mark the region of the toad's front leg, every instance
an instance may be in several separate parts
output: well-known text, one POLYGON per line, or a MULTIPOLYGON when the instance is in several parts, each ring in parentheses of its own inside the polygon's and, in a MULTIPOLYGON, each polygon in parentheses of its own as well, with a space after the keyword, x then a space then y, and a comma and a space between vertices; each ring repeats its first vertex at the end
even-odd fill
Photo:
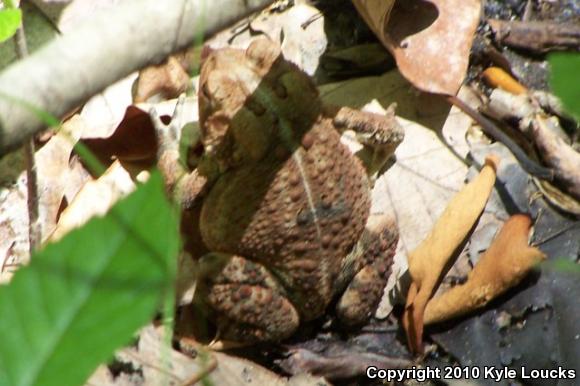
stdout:
POLYGON ((209 306, 215 311, 220 337, 226 340, 245 342, 278 341, 286 338, 293 334, 299 325, 299 317, 298 313, 290 301, 284 296, 284 292, 273 275, 261 265, 239 256, 220 253, 210 253, 203 257, 201 262, 201 272, 209 306))
POLYGON ((382 172, 385 165, 388 160, 393 154, 398 145, 402 142, 404 135, 403 129, 396 119, 395 114, 396 104, 392 103, 387 109, 384 115, 362 111, 347 107, 325 106, 325 112, 328 117, 332 119, 333 126, 340 132, 351 130, 355 132, 357 141, 363 145, 363 149, 356 154, 363 162, 367 170, 369 177, 373 180, 382 172))
POLYGON ((199 174, 197 169, 189 172, 185 166, 180 151, 182 131, 185 124, 184 119, 184 115, 185 95, 181 95, 178 100, 171 121, 167 124, 163 123, 155 109, 152 109, 149 114, 153 125, 156 131, 156 135, 158 143, 157 160, 157 164, 165 180, 167 189, 182 209, 187 209, 192 207, 195 200, 198 200, 207 187, 207 178, 199 174))

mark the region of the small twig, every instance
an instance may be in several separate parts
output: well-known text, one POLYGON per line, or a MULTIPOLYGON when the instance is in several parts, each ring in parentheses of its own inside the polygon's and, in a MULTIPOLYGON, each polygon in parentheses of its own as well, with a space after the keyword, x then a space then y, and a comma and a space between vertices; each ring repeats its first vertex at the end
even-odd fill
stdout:
POLYGON ((551 21, 508 21, 491 19, 487 21, 493 32, 495 41, 511 47, 528 50, 535 53, 544 53, 556 50, 578 50, 580 47, 580 26, 576 23, 562 23, 551 21))
MULTIPOLYGON (((186 380, 179 385, 182 386, 190 386, 195 384, 200 381, 216 369, 218 363, 216 357, 208 350, 200 344, 194 340, 188 337, 180 337, 179 340, 181 346, 186 345, 189 349, 193 348, 199 353, 206 352, 208 353, 209 361, 205 362, 199 372, 196 373, 186 380)), ((203 362, 203 358, 200 358, 202 362, 203 362)))
POLYGON ((510 150, 525 171, 531 175, 538 178, 549 181, 553 181, 554 177, 554 170, 542 166, 531 160, 519 146, 507 135, 500 130, 489 120, 481 114, 470 107, 461 100, 455 96, 448 96, 447 98, 450 103, 456 106, 478 123, 482 128, 485 134, 502 143, 510 150))
MULTIPOLYGON (((35 146, 33 138, 26 141, 23 148, 26 167, 27 181, 27 202, 29 225, 29 250, 30 256, 39 247, 41 240, 41 232, 39 220, 39 206, 37 170, 35 163, 35 146)), ((28 55, 28 50, 22 21, 14 36, 14 40, 16 47, 16 52, 19 59, 25 59, 28 55)))
POLYGON ((163 366, 158 366, 157 364, 147 361, 149 360, 144 359, 136 352, 131 351, 131 349, 123 349, 123 354, 128 356, 138 363, 144 366, 148 367, 172 378, 176 382, 180 382, 183 380, 177 376, 163 366))

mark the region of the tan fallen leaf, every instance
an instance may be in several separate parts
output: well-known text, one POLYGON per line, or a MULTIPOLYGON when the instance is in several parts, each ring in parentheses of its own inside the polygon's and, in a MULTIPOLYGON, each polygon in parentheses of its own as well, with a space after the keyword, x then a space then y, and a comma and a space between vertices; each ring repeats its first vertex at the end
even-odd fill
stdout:
POLYGON ((289 7, 278 2, 258 13, 249 21, 230 29, 225 30, 217 34, 207 41, 206 45, 214 49, 222 48, 227 46, 245 49, 254 39, 266 36, 272 40, 281 43, 281 48, 285 58, 296 64, 312 77, 318 66, 320 57, 325 51, 327 44, 327 39, 324 26, 324 16, 306 0, 295 1, 295 5, 289 7))
MULTIPOLYGON (((285 58, 296 64, 308 74, 313 75, 318 67, 320 58, 327 48, 327 39, 324 26, 324 19, 321 13, 315 8, 306 4, 298 4, 285 12, 286 16, 283 20, 281 32, 284 37, 281 48, 285 58)), ((280 35, 280 32, 276 35, 268 35, 274 39, 280 35)))
POLYGON ((83 107, 80 114, 87 124, 88 128, 83 138, 98 138, 107 137, 111 135, 122 120, 125 114, 126 108, 132 104, 132 86, 138 74, 135 72, 113 84, 109 86, 99 94, 92 97, 83 107))
POLYGON ((76 115, 64 123, 59 131, 41 148, 35 153, 35 164, 37 169, 38 181, 39 217, 41 229, 42 240, 52 233, 55 228, 64 195, 70 188, 66 187, 72 182, 80 183, 81 181, 70 178, 71 174, 70 163, 71 154, 75 145, 79 139, 87 129, 86 123, 80 116, 76 115))
POLYGON ((528 246, 528 239, 531 222, 530 216, 519 214, 513 216, 507 221, 490 247, 483 255, 472 271, 468 274, 468 279, 464 284, 456 286, 443 294, 430 300, 427 305, 424 315, 424 325, 430 324, 446 320, 463 315, 486 305, 492 300, 520 282, 534 266, 543 260, 545 256, 539 249, 528 246))
POLYGON ((381 41, 393 55, 402 74, 419 89, 429 92, 455 95, 462 83, 466 73, 470 50, 475 30, 479 22, 481 7, 480 0, 434 0, 427 2, 399 2, 380 0, 352 0, 355 6, 363 18, 381 41))
POLYGON ((421 346, 423 330, 423 318, 424 310, 428 301, 443 277, 445 268, 451 266, 450 259, 469 233, 483 210, 490 195, 495 181, 497 167, 499 160, 495 157, 491 156, 486 159, 486 163, 479 174, 472 182, 468 184, 452 199, 426 239, 413 251, 408 254, 410 276, 413 281, 409 289, 403 320, 403 324, 410 347, 415 352, 421 352, 421 346))
POLYGON ((8 282, 20 265, 28 262, 29 258, 28 221, 28 216, 24 215, 27 210, 27 205, 25 196, 26 188, 26 182, 21 178, 13 189, 0 191, 0 284, 8 282))
POLYGON ((87 182, 78 193, 70 204, 62 213, 58 223, 54 231, 50 237, 49 241, 53 242, 58 240, 72 229, 79 227, 94 216, 103 215, 121 198, 127 195, 134 190, 135 185, 126 170, 122 168, 119 162, 115 161, 107 170, 105 173, 96 180, 87 182))
POLYGON ((158 65, 153 65, 141 70, 137 79, 133 98, 135 103, 145 102, 152 96, 159 95, 165 99, 169 99, 177 97, 191 87, 192 83, 188 73, 190 69, 190 63, 193 63, 193 57, 197 51, 191 50, 187 50, 168 57, 165 62, 158 65))
MULTIPOLYGON (((59 213, 65 202, 70 202, 71 198, 90 177, 75 155, 71 155, 73 148, 86 129, 84 121, 77 115, 64 123, 61 129, 56 132, 35 154, 35 167, 37 171, 39 222, 42 238, 46 239, 55 228, 59 213)), ((0 187, 0 282, 8 281, 12 272, 29 261, 29 243, 28 195, 26 179, 26 171, 16 169, 20 175, 15 184, 0 187)))
POLYGON ((155 132, 150 120, 148 113, 140 108, 132 105, 128 106, 122 119, 109 136, 86 138, 82 142, 105 164, 109 164, 112 159, 118 159, 124 161, 135 161, 154 160, 157 148, 155 132))
POLYGON ((212 352, 201 346, 195 348, 197 356, 192 358, 167 346, 164 338, 162 329, 148 326, 141 330, 137 345, 120 350, 116 355, 118 361, 131 365, 135 371, 131 372, 121 371, 114 375, 106 366, 100 366, 91 378, 87 381, 86 385, 112 386, 138 385, 163 385, 167 384, 184 386, 206 384, 226 386, 261 385, 286 386, 322 386, 329 385, 323 378, 302 374, 288 378, 282 377, 253 362, 240 358, 222 353, 212 352))

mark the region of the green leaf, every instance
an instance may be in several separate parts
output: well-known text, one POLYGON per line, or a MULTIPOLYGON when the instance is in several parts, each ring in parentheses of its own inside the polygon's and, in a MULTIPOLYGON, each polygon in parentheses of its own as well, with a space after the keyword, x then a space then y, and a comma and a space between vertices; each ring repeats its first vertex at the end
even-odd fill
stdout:
POLYGON ((5 9, 0 11, 0 43, 10 38, 14 35, 21 23, 22 14, 20 9, 5 9))
POLYGON ((580 120, 580 53, 554 53, 549 56, 549 60, 551 68, 551 86, 553 91, 562 101, 566 110, 580 120))
POLYGON ((129 342, 135 331, 149 321, 159 307, 167 291, 172 291, 179 245, 177 216, 165 197, 162 180, 158 173, 154 173, 146 184, 141 186, 131 195, 114 206, 106 217, 91 220, 85 226, 70 233, 57 243, 48 245, 31 259, 31 263, 17 271, 10 283, 0 288, 0 385, 12 386, 31 385, 78 385, 83 383, 99 363, 110 359, 115 349, 129 342))
POLYGON ((550 265, 555 269, 561 272, 565 272, 577 274, 580 274, 580 265, 574 262, 569 259, 561 258, 559 258, 546 263, 544 264, 548 265, 550 265))

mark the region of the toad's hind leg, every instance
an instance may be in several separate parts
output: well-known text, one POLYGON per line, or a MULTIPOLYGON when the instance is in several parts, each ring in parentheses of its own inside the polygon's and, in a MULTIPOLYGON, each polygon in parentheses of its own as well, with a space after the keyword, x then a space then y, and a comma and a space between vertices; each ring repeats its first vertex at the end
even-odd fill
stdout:
POLYGON ((288 337, 295 331, 299 323, 298 313, 294 307, 284 295, 283 290, 272 275, 261 265, 239 256, 215 253, 211 253, 203 257, 203 265, 211 264, 216 267, 213 263, 218 262, 217 266, 219 271, 208 275, 210 282, 208 286, 208 302, 210 306, 216 313, 218 328, 221 338, 241 342, 279 341, 288 337))
POLYGON ((390 274, 391 266, 398 239, 398 235, 394 221, 385 215, 370 215, 366 227, 358 243, 346 259, 339 279, 346 288, 336 307, 336 311, 339 318, 345 325, 357 325, 367 321, 369 317, 375 310, 380 300, 388 278, 390 274))

